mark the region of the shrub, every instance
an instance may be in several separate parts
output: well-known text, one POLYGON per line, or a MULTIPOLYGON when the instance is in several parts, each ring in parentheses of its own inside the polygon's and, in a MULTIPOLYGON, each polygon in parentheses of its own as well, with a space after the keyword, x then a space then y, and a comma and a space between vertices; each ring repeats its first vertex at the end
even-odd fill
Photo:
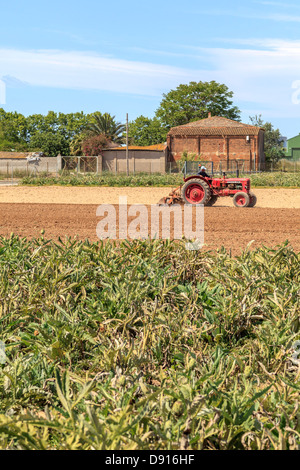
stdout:
POLYGON ((81 147, 84 153, 84 155, 89 156, 95 156, 100 155, 103 150, 109 146, 109 142, 110 142, 105 135, 101 134, 102 135, 98 135, 89 137, 82 141, 81 147))

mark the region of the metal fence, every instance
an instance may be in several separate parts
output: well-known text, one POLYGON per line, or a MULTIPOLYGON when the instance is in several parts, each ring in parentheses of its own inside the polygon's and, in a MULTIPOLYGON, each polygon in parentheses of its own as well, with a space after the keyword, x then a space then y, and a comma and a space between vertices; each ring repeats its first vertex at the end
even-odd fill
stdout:
POLYGON ((79 174, 94 173, 125 174, 129 171, 129 174, 142 173, 153 174, 165 172, 164 164, 161 160, 161 156, 162 152, 155 152, 155 158, 153 155, 154 152, 148 156, 139 151, 138 152, 132 151, 127 161, 125 152, 120 150, 112 151, 108 150, 103 152, 103 155, 93 156, 58 156, 62 163, 58 165, 63 173, 67 172, 71 172, 79 174))
POLYGON ((60 158, 62 159, 61 169, 62 173, 69 171, 72 171, 78 173, 95 173, 99 172, 99 157, 95 156, 88 156, 90 157, 82 156, 64 156, 60 158))
MULTIPOLYGON (((120 174, 124 172, 116 163, 116 159, 112 161, 114 165, 107 165, 103 168, 101 157, 97 156, 91 157, 72 157, 61 157, 61 164, 57 164, 59 157, 41 161, 39 165, 30 164, 23 160, 0 161, 0 184, 7 182, 11 183, 19 179, 27 176, 50 175, 58 175, 70 172, 74 174, 97 173, 102 173, 120 174)), ((204 165, 207 169, 207 173, 217 176, 223 175, 223 172, 230 175, 258 173, 263 172, 283 172, 296 173, 300 172, 300 160, 290 160, 284 159, 275 164, 267 161, 262 169, 259 165, 256 170, 250 169, 250 164, 248 160, 223 160, 216 163, 209 161, 190 161, 184 162, 180 161, 166 162, 165 173, 170 173, 197 174, 199 165, 204 165)), ((149 168, 143 162, 143 169, 146 168, 146 173, 151 174, 162 173, 163 169, 159 172, 156 165, 154 169, 150 160, 149 168)), ((134 167, 130 167, 130 174, 143 172, 144 170, 136 171, 134 167)))
MULTIPOLYGON (((218 162, 204 161, 185 161, 187 162, 178 161, 166 162, 166 173, 176 173, 193 174, 197 173, 199 164, 206 166, 209 173, 213 175, 222 175, 224 171, 229 174, 234 174, 241 173, 247 174, 263 172, 274 172, 278 171, 289 172, 300 172, 300 161, 291 161, 284 159, 277 163, 267 162, 262 165, 259 163, 256 169, 251 168, 251 164, 249 160, 237 159, 239 160, 222 160, 218 162)), ((88 157, 82 156, 75 157, 69 156, 63 156, 61 167, 63 173, 68 171, 76 173, 100 173, 103 171, 106 173, 122 173, 118 167, 117 161, 111 161, 111 166, 106 164, 104 170, 101 157, 97 156, 88 157)), ((150 160, 149 168, 144 164, 147 174, 155 173, 151 170, 152 164, 150 160)), ((130 173, 134 173, 131 167, 130 173)))
POLYGON ((268 162, 266 162, 265 167, 265 171, 272 172, 280 171, 289 172, 300 172, 300 160, 287 159, 283 159, 276 163, 268 162))
POLYGON ((185 174, 196 174, 199 170, 199 165, 207 167, 207 172, 212 175, 221 175, 225 172, 227 174, 249 174, 265 172, 300 172, 300 160, 296 161, 282 160, 276 163, 267 162, 262 165, 260 163, 256 169, 251 168, 249 160, 224 160, 219 162, 205 161, 190 161, 184 162, 182 172, 185 174))

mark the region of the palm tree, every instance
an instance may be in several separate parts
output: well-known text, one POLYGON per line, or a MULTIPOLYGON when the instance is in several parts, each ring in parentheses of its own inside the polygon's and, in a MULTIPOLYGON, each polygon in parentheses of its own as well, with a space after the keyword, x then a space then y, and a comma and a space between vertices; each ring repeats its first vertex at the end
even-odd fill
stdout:
POLYGON ((88 129, 91 135, 99 135, 101 134, 106 136, 110 141, 118 144, 122 144, 125 140, 123 136, 126 126, 120 123, 115 121, 115 116, 112 116, 108 113, 103 114, 99 113, 95 113, 93 116, 93 122, 89 125, 88 129))

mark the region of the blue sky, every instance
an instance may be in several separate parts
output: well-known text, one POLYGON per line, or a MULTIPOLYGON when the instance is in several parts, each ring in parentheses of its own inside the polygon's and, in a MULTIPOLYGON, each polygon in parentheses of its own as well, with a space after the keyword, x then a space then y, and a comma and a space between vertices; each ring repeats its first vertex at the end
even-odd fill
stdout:
POLYGON ((227 85, 234 94, 234 102, 242 111, 242 121, 248 123, 250 117, 260 113, 264 120, 272 122, 288 138, 300 134, 300 2, 252 1, 243 2, 234 0, 209 2, 200 0, 142 2, 134 0, 108 2, 89 0, 82 2, 63 0, 46 3, 34 0, 17 0, 9 2, 1 0, 0 61, 0 106, 9 111, 17 111, 26 115, 38 113, 44 114, 51 110, 58 112, 108 112, 124 123, 128 112, 130 121, 141 115, 152 117, 159 105, 163 94, 183 83, 214 80, 227 85))

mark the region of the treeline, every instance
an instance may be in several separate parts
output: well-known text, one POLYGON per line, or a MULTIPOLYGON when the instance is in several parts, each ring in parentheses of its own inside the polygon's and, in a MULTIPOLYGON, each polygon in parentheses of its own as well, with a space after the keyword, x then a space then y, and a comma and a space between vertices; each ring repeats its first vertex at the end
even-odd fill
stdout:
MULTIPOLYGON (((64 155, 96 155, 103 149, 108 147, 113 143, 120 145, 125 144, 126 132, 125 126, 108 113, 97 112, 90 114, 79 112, 66 114, 49 111, 47 115, 35 114, 27 117, 17 112, 7 112, 0 108, 0 150, 33 151, 42 151, 49 156, 64 155)), ((175 90, 163 95, 161 102, 152 119, 142 115, 129 123, 128 137, 131 145, 151 145, 165 142, 169 128, 207 117, 209 112, 216 115, 238 120, 240 119, 240 111, 232 102, 233 93, 224 85, 214 81, 204 82, 200 81, 178 86, 175 90)))
POLYGON ((73 139, 87 129, 93 121, 93 115, 81 112, 65 114, 49 111, 47 115, 37 114, 31 115, 27 117, 17 112, 7 112, 3 109, 0 109, 0 150, 32 151, 41 150, 50 156, 54 156, 60 153, 64 155, 70 154, 70 147, 73 139))
MULTIPOLYGON (((105 148, 109 147, 112 143, 120 145, 126 144, 126 130, 125 125, 118 122, 108 113, 102 114, 98 112, 87 114, 80 112, 66 114, 49 111, 47 115, 37 114, 25 116, 17 112, 7 112, 0 107, 0 151, 22 151, 27 152, 42 151, 49 156, 64 155, 95 155, 105 148)), ((165 141, 168 130, 157 118, 151 119, 141 116, 129 123, 129 142, 133 145, 151 145, 165 141)))
MULTIPOLYGON (((43 151, 47 156, 66 155, 99 155, 101 151, 114 145, 123 145, 126 141, 126 126, 116 120, 115 116, 97 111, 91 114, 80 112, 66 114, 49 111, 47 115, 36 114, 26 117, 16 112, 10 112, 0 109, 0 150, 32 151, 43 151)), ((180 85, 175 89, 164 95, 162 100, 152 119, 141 115, 129 123, 128 135, 130 145, 147 146, 165 142, 168 131, 173 127, 186 124, 207 117, 209 112, 214 116, 220 116, 238 121, 240 120, 240 110, 233 103, 231 99, 233 95, 226 86, 215 82, 192 82, 188 85, 180 85)), ((249 118, 250 124, 263 128, 265 132, 265 152, 266 160, 275 163, 285 156, 281 134, 270 122, 264 122, 260 114, 249 118)))

